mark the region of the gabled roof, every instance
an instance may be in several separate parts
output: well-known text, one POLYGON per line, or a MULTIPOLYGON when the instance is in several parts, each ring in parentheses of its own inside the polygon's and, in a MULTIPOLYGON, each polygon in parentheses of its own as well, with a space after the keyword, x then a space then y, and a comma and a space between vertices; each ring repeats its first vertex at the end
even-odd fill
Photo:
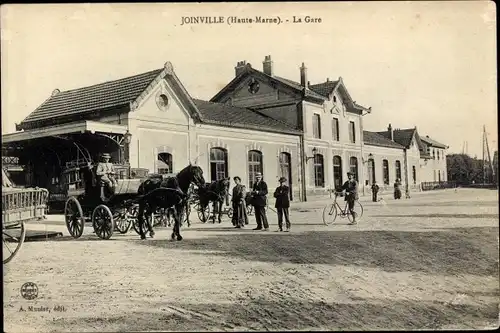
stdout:
POLYGON ((177 77, 170 62, 166 62, 163 68, 154 70, 128 77, 81 88, 60 92, 57 88, 48 99, 20 123, 17 127, 18 130, 40 127, 41 122, 46 126, 48 122, 65 122, 61 119, 85 119, 94 113, 106 110, 116 110, 120 109, 124 112, 133 111, 137 106, 141 99, 149 93, 148 87, 154 85, 163 78, 167 79, 171 83, 174 90, 178 94, 193 118, 197 119, 198 116, 196 108, 192 103, 189 95, 182 84, 177 77))
POLYGON ((338 80, 336 81, 325 81, 327 82, 311 85, 309 87, 310 89, 323 96, 328 97, 334 91, 337 86, 339 82, 338 80))
POLYGON ((445 145, 434 140, 427 135, 421 137, 421 140, 431 146, 438 148, 446 149, 449 148, 445 145))
MULTIPOLYGON (((413 138, 414 138, 417 146, 420 152, 420 158, 428 158, 429 156, 421 139, 419 135, 416 127, 409 129, 397 129, 393 130, 393 134, 394 142, 398 143, 406 148, 409 148, 413 138)), ((388 139, 390 139, 390 135, 388 131, 384 131, 380 132, 375 132, 378 134, 383 136, 388 139)))
POLYGON ((321 101, 326 100, 325 96, 321 95, 314 91, 309 87, 304 89, 304 87, 299 83, 295 81, 277 76, 270 76, 262 72, 261 73, 277 80, 284 84, 289 86, 294 89, 302 91, 303 89, 304 91, 306 96, 309 97, 314 97, 321 100, 321 101))
MULTIPOLYGON (((393 130, 393 134, 394 142, 395 142, 407 148, 410 146, 413 137, 416 130, 417 129, 413 128, 411 129, 397 129, 393 130)), ((390 136, 389 131, 383 131, 381 132, 375 132, 380 135, 381 135, 390 140, 390 136)))
POLYGON ((27 123, 37 121, 83 113, 129 105, 129 103, 136 99, 146 88, 162 71, 162 69, 157 69, 148 72, 116 80, 76 89, 65 91, 54 90, 52 96, 30 114, 21 122, 21 126, 27 123))
POLYGON ((297 130, 285 123, 253 110, 233 106, 225 104, 211 102, 197 99, 193 99, 193 100, 199 111, 201 116, 201 122, 207 124, 227 126, 255 130, 291 134, 300 134, 302 131, 297 130))
POLYGON ((364 144, 368 145, 384 147, 402 149, 406 148, 396 142, 392 141, 381 135, 375 132, 365 131, 363 131, 363 140, 364 144))
POLYGON ((237 84, 238 84, 248 76, 251 75, 258 77, 261 77, 264 81, 267 80, 280 85, 284 86, 289 89, 290 89, 298 94, 304 93, 305 99, 313 102, 322 104, 326 99, 325 97, 318 94, 314 92, 309 89, 305 88, 299 83, 292 80, 287 79, 277 76, 272 76, 260 71, 253 68, 249 62, 245 67, 243 71, 232 80, 214 96, 209 100, 212 102, 220 102, 222 97, 227 93, 232 91, 237 84))

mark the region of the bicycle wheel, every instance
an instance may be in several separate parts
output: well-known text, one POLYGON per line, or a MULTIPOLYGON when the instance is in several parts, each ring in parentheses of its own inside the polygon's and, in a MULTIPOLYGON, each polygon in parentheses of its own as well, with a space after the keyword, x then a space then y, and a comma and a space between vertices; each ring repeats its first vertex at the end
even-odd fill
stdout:
POLYGON ((323 222, 325 225, 329 225, 335 222, 337 215, 337 209, 336 205, 332 203, 333 204, 329 204, 323 208, 323 222))
MULTIPOLYGON (((355 201, 354 206, 354 213, 356 221, 357 222, 359 222, 363 214, 363 208, 359 201, 355 201)), ((349 211, 347 215, 350 222, 354 222, 352 221, 354 220, 352 215, 349 211)))

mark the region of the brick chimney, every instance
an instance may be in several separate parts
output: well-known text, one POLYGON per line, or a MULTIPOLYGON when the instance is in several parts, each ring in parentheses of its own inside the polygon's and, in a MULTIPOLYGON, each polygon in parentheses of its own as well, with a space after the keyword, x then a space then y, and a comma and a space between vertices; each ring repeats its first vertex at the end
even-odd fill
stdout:
POLYGON ((300 79, 301 86, 306 87, 308 81, 307 80, 307 68, 306 68, 304 63, 302 63, 302 66, 300 68, 300 75, 301 81, 300 79))
POLYGON ((263 62, 263 72, 268 75, 273 76, 273 62, 270 55, 266 56, 263 62))
POLYGON ((238 61, 236 66, 235 69, 235 77, 236 77, 244 71, 246 66, 246 61, 238 61))
POLYGON ((394 134, 393 129, 391 125, 390 123, 387 129, 389 134, 389 139, 392 141, 394 141, 394 134))

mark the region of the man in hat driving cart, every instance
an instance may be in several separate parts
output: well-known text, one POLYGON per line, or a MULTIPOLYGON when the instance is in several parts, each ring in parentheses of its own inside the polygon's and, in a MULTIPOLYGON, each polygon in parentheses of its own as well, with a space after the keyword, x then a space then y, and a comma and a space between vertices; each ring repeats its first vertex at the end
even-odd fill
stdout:
POLYGON ((111 157, 109 153, 103 153, 102 158, 103 162, 99 162, 96 170, 96 174, 100 181, 104 183, 110 193, 114 193, 117 183, 116 179, 114 178, 115 174, 115 171, 112 163, 109 162, 111 157))

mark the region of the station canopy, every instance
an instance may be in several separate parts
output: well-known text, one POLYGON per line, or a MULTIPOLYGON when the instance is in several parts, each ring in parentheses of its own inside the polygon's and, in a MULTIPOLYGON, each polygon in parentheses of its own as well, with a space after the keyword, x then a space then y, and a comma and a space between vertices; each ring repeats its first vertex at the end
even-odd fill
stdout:
POLYGON ((28 160, 45 159, 51 160, 55 156, 58 160, 59 164, 76 159, 80 156, 89 156, 94 159, 99 156, 102 152, 108 152, 112 153, 118 151, 124 135, 127 130, 127 125, 119 125, 87 120, 34 129, 2 135, 2 156, 15 156, 20 158, 24 163, 28 160), (47 158, 47 153, 53 156, 47 158))

